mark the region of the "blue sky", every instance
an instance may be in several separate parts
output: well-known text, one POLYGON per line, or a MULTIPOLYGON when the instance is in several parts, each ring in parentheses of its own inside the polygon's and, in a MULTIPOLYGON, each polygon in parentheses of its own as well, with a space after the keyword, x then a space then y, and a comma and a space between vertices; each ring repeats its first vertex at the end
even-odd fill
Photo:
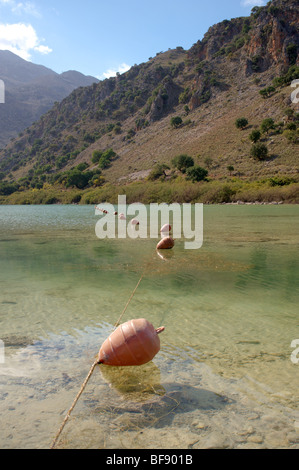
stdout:
POLYGON ((25 59, 48 67, 59 73, 68 70, 74 70, 103 79, 113 75, 118 71, 122 73, 133 65, 145 62, 159 52, 180 46, 188 50, 197 40, 201 39, 210 26, 223 20, 241 16, 249 16, 253 6, 265 5, 265 0, 153 0, 149 1, 137 0, 0 0, 0 49, 8 49, 25 59))

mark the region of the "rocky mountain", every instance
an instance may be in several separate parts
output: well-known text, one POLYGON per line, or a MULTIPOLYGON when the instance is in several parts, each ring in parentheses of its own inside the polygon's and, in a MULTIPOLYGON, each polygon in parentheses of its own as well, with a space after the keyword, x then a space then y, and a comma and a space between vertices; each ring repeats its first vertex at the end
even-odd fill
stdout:
POLYGON ((297 0, 272 0, 264 7, 254 7, 250 16, 225 20, 211 27, 204 36, 187 51, 180 47, 160 53, 146 62, 132 67, 128 72, 74 91, 62 101, 57 103, 34 124, 23 131, 21 135, 0 152, 0 171, 5 181, 14 182, 17 189, 40 188, 45 185, 75 186, 80 189, 100 186, 104 183, 123 184, 149 177, 154 179, 184 178, 190 175, 173 168, 173 158, 180 154, 187 154, 193 158, 195 166, 207 168, 210 180, 224 180, 232 175, 242 181, 283 176, 288 181, 298 181, 298 102, 291 100, 291 82, 299 78, 299 13, 297 0), (80 182, 76 183, 70 176, 75 167, 80 182), (260 146, 264 149, 264 154, 254 155, 260 146), (246 121, 244 125, 236 125, 239 117, 246 121))
POLYGON ((0 148, 4 147, 12 137, 16 137, 23 130, 30 125, 51 108, 56 101, 60 101, 73 91, 77 87, 90 85, 99 81, 96 78, 87 76, 75 71, 70 71, 59 74, 46 67, 34 64, 23 59, 9 51, 5 50, 0 50, 0 79, 4 82, 5 88, 5 104, 1 103, 0 112, 0 125, 1 129, 0 138, 0 148))

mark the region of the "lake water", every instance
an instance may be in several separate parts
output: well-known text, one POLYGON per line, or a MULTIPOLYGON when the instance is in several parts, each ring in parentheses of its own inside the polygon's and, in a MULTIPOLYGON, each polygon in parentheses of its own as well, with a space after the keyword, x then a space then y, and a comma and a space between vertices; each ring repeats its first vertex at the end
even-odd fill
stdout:
POLYGON ((298 306, 299 302, 298 286, 299 276, 298 255, 299 207, 286 205, 204 206, 204 244, 199 250, 185 250, 183 239, 177 239, 174 249, 157 256, 155 239, 97 239, 94 227, 98 219, 93 206, 56 206, 0 206, 0 370, 0 448, 49 448, 66 414, 79 390, 102 343, 111 332, 142 274, 143 278, 122 319, 146 317, 155 327, 165 325, 165 331, 160 335, 161 349, 153 361, 143 366, 118 368, 97 366, 60 437, 57 448, 142 449, 254 448, 299 448, 299 412, 298 408, 299 364, 291 360, 292 341, 299 338, 298 306))

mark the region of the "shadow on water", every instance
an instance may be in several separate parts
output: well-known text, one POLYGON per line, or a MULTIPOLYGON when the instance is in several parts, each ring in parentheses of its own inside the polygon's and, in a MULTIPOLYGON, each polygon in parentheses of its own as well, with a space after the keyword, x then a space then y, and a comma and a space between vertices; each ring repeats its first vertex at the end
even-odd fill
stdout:
POLYGON ((118 419, 123 430, 130 430, 151 427, 159 428, 170 425, 178 413, 188 413, 198 410, 206 411, 219 410, 233 402, 225 395, 218 394, 206 389, 194 386, 172 382, 160 384, 160 369, 152 362, 140 367, 117 367, 101 366, 100 370, 102 377, 108 386, 102 389, 98 398, 95 393, 89 396, 85 402, 93 415, 102 421, 118 419))

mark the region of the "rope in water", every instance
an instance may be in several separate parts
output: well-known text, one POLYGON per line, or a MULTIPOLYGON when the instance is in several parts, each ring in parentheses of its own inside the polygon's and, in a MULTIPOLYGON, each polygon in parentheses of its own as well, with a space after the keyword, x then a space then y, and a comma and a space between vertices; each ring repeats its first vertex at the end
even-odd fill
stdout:
MULTIPOLYGON (((95 360, 90 369, 87 376, 82 384, 80 389, 72 405, 68 411, 50 447, 51 449, 55 448, 61 434, 74 408, 85 388, 96 366, 100 364, 99 359, 95 360)), ((119 325, 121 320, 131 301, 145 273, 142 273, 135 288, 134 289, 130 297, 119 318, 115 324, 114 329, 119 325)))

